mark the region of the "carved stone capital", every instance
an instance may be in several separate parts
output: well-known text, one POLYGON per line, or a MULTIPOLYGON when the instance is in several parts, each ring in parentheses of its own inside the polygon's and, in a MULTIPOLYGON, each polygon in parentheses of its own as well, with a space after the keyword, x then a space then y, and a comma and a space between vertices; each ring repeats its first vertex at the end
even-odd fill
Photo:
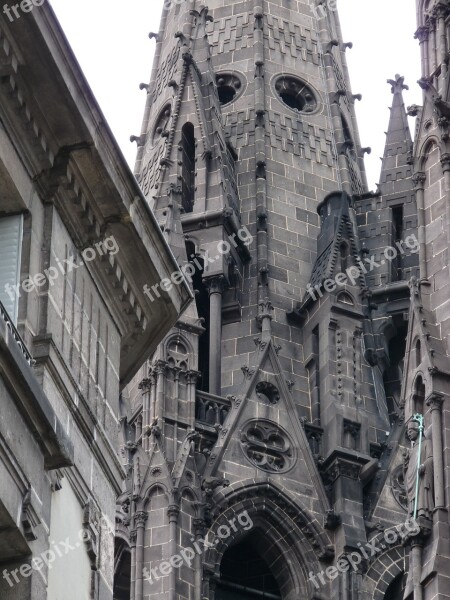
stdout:
POLYGON ((167 510, 170 522, 177 522, 178 520, 179 515, 180 511, 179 507, 175 505, 170 505, 167 510))
POLYGON ((437 393, 433 393, 427 398, 426 403, 426 405, 429 406, 431 411, 442 411, 442 407, 443 405, 444 399, 442 395, 437 393))
POLYGON ((153 382, 151 377, 147 378, 142 379, 137 388, 143 392, 146 392, 150 390, 152 386, 153 382))
POLYGON ((148 518, 148 514, 144 511, 140 511, 136 513, 135 512, 134 519, 135 527, 137 528, 141 528, 145 527, 145 524, 148 518))
POLYGON ((424 185, 426 180, 426 176, 424 172, 418 172, 413 175, 412 180, 416 189, 424 189, 424 185))
POLYGON ((206 530, 206 523, 204 519, 199 518, 193 520, 193 526, 195 535, 198 535, 203 536, 206 530))
POLYGON ((446 3, 448 2, 440 1, 434 7, 432 11, 432 16, 436 19, 445 19, 448 15, 450 11, 450 6, 446 3))
POLYGON ((212 277, 204 279, 204 283, 208 290, 209 295, 216 294, 222 294, 226 286, 226 282, 224 276, 215 276, 217 277, 212 277))
POLYGON ((450 170, 450 154, 448 153, 446 153, 442 155, 440 160, 442 167, 442 169, 444 173, 450 170))
POLYGON ((161 360, 157 360, 153 365, 153 372, 154 372, 156 376, 164 375, 166 372, 168 364, 166 361, 161 360))
POLYGON ((269 298, 265 297, 259 304, 259 310, 257 319, 260 324, 264 319, 268 319, 272 320, 274 308, 269 298))
POLYGON ((191 384, 196 384, 198 380, 201 376, 201 373, 197 371, 191 370, 190 370, 186 372, 186 374, 187 382, 191 384))

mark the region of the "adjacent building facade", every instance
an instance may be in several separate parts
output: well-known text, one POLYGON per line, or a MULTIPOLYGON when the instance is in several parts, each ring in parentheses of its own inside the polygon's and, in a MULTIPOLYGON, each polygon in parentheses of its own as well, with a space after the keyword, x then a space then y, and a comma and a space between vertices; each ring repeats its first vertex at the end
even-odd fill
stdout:
POLYGON ((418 37, 422 53, 424 106, 404 106, 405 82, 399 74, 388 81, 393 97, 378 191, 368 192, 363 159, 368 150, 359 139, 354 106, 362 98, 351 90, 346 58, 353 45, 342 37, 335 3, 309 0, 210 0, 207 7, 198 1, 165 2, 160 30, 149 35, 157 44, 151 83, 140 85, 148 96, 141 134, 132 137, 139 147, 135 175, 179 262, 187 267, 196 300, 123 394, 128 413, 122 433, 128 477, 117 507, 115 600, 340 599, 376 600, 445 598, 449 595, 448 566, 448 420, 446 406, 450 367, 448 341, 450 184, 448 56, 450 4, 442 1, 417 1, 418 37), (417 117, 414 144, 408 127, 407 114, 417 117))
POLYGON ((161 231, 112 136, 48 3, 12 22, 4 14, 0 15, 0 382, 0 597, 4 600, 99 600, 113 597, 115 506, 125 475, 118 444, 121 414, 120 393, 145 359, 154 350, 192 298, 185 280, 151 302, 144 293, 144 285, 155 285, 179 269, 161 231))

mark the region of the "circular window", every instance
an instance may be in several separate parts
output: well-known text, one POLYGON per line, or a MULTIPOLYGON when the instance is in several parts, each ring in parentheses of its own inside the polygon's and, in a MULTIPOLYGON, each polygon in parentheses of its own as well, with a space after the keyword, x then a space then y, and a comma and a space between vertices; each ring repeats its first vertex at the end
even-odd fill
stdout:
POLYGON ((253 465, 264 471, 275 473, 276 472, 285 472, 294 466, 295 460, 295 453, 294 446, 288 435, 283 429, 273 422, 262 420, 252 420, 241 430, 241 446, 244 453, 253 465))
POLYGON ((318 107, 317 96, 310 86, 301 80, 293 76, 282 76, 277 79, 275 83, 275 89, 279 97, 284 104, 295 111, 305 113, 313 113, 318 107))
POLYGON ((220 104, 223 106, 227 105, 236 100, 242 91, 243 87, 241 79, 236 74, 219 73, 216 77, 216 82, 220 104))

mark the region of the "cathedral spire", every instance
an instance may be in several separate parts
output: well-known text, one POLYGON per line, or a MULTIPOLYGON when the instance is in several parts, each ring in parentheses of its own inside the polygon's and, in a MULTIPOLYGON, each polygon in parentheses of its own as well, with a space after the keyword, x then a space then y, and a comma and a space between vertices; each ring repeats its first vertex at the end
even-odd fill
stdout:
POLYGON ((410 175, 411 168, 410 165, 412 149, 412 140, 407 118, 407 113, 405 107, 403 96, 403 90, 409 90, 408 86, 404 84, 404 78, 397 74, 394 79, 387 80, 387 83, 391 85, 391 91, 393 95, 388 131, 386 133, 386 141, 380 178, 380 187, 383 194, 389 193, 393 193, 398 185, 396 180, 403 179, 410 175))

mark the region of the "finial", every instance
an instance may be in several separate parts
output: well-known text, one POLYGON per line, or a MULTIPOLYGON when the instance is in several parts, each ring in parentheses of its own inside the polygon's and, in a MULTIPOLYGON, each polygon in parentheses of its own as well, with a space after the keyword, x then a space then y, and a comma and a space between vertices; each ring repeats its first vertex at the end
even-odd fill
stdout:
POLYGON ((390 79, 386 82, 391 85, 391 93, 393 94, 402 92, 402 90, 409 90, 408 86, 404 84, 404 77, 398 74, 395 75, 395 80, 390 79))

